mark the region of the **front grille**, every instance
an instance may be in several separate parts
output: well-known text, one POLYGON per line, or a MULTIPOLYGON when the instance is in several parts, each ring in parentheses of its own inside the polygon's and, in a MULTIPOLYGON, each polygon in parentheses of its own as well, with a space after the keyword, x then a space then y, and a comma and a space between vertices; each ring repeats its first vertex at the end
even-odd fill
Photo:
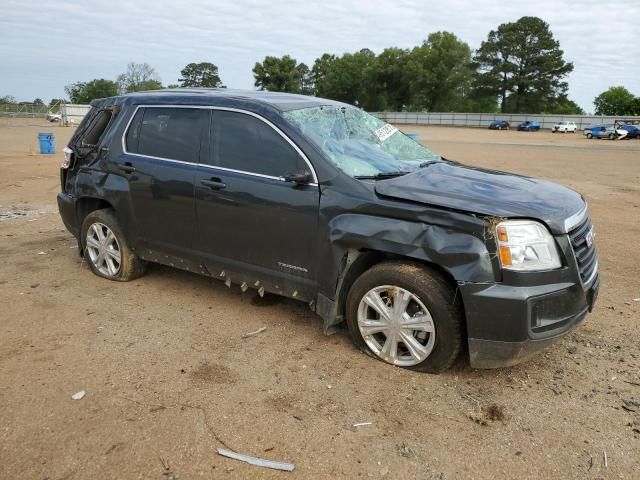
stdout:
POLYGON ((592 238, 591 246, 587 244, 587 236, 592 230, 592 223, 588 216, 583 223, 569 233, 570 239, 578 267, 580 276, 584 285, 589 282, 594 278, 597 267, 597 259, 595 243, 592 238))

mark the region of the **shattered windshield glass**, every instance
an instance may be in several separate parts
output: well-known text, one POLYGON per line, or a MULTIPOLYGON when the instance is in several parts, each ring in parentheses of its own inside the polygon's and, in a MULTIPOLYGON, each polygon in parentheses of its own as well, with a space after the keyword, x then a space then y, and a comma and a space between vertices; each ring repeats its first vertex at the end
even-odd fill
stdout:
POLYGON ((427 163, 441 160, 440 156, 432 152, 401 132, 396 128, 357 108, 346 106, 319 106, 288 111, 283 113, 284 117, 301 129, 304 135, 319 146, 342 171, 353 177, 372 178, 397 175, 413 172, 427 163))

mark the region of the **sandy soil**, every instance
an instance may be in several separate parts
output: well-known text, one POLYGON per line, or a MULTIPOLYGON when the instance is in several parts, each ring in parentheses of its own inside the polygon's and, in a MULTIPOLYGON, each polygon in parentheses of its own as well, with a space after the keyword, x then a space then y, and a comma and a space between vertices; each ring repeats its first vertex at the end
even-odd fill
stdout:
POLYGON ((110 283, 93 275, 77 255, 74 238, 62 227, 55 205, 61 156, 28 155, 39 131, 53 130, 60 150, 72 132, 67 128, 23 126, 0 120, 0 468, 0 479, 156 478, 295 478, 370 477, 436 479, 477 478, 638 478, 640 474, 640 300, 640 269, 637 250, 640 233, 640 141, 588 141, 580 135, 407 127, 406 131, 418 132, 429 146, 453 160, 557 180, 585 193, 597 228, 602 286, 598 306, 579 329, 526 364, 505 370, 478 371, 461 360, 451 370, 438 376, 410 372, 374 361, 354 349, 345 331, 328 338, 322 334, 319 319, 302 304, 290 301, 266 301, 209 279, 163 267, 151 267, 147 276, 127 284, 110 283), (294 473, 270 471, 221 457, 215 449, 225 446, 239 452, 295 463, 294 473), (242 334, 266 326, 266 332, 243 340, 242 334), (81 401, 70 399, 79 389, 87 392, 81 401), (356 422, 372 424, 353 428, 356 422))

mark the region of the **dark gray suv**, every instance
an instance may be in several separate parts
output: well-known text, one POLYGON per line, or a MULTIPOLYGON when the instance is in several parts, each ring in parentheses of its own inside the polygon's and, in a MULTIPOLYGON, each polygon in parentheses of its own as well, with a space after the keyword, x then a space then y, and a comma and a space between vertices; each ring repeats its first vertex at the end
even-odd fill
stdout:
POLYGON ((599 284, 593 228, 582 196, 557 184, 516 175, 465 166, 439 156, 387 124, 355 107, 329 100, 290 94, 209 89, 179 89, 139 93, 96 101, 65 150, 58 203, 61 216, 94 273, 111 280, 126 281, 143 274, 147 263, 154 262, 217 278, 223 282, 305 301, 322 319, 326 334, 345 320, 355 344, 365 352, 390 364, 431 372, 447 369, 467 344, 472 367, 495 367, 515 364, 577 326, 594 306, 599 284))

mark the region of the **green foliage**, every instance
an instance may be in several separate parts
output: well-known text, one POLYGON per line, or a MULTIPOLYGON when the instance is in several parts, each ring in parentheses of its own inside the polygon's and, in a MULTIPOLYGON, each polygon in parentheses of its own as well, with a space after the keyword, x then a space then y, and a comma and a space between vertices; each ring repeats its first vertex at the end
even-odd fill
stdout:
POLYGON ((517 22, 501 24, 497 30, 492 30, 477 52, 474 59, 479 70, 476 80, 477 85, 485 91, 501 97, 501 108, 502 112, 527 113, 540 112, 557 98, 566 94, 568 86, 563 80, 573 69, 573 64, 563 59, 563 53, 549 28, 547 23, 536 17, 522 17, 517 22))
POLYGON ((309 76, 309 68, 304 64, 298 64, 297 61, 288 55, 281 57, 267 56, 262 63, 256 63, 253 69, 253 72, 255 81, 254 85, 261 90, 280 92, 301 93, 309 88, 311 80, 309 76))
POLYGON ((190 63, 183 68, 180 73, 182 77, 178 79, 181 87, 196 87, 217 88, 224 87, 218 73, 218 68, 215 64, 207 62, 202 62, 200 63, 190 63))
POLYGON ((42 99, 40 98, 35 98, 32 103, 35 105, 44 105, 44 103, 42 99))
POLYGON ((65 91, 70 99, 71 103, 78 104, 88 104, 94 99, 114 96, 118 95, 118 84, 113 81, 105 79, 95 79, 88 82, 78 82, 65 86, 65 91))
POLYGON ((7 95, 0 97, 0 104, 13 104, 17 103, 17 102, 16 98, 10 95, 7 95))
POLYGON ((127 71, 117 77, 117 83, 121 94, 149 90, 161 89, 162 85, 155 69, 145 62, 140 64, 132 62, 127 65, 127 71))
POLYGON ((584 110, 573 101, 569 99, 566 95, 562 95, 552 99, 547 103, 546 109, 540 113, 547 114, 576 115, 585 115, 584 110))
POLYGON ((596 108, 596 115, 606 115, 610 116, 619 115, 627 115, 631 116, 636 115, 640 115, 640 97, 635 97, 632 93, 622 86, 612 87, 597 96, 594 100, 594 104, 596 108))
POLYGON ((412 49, 408 62, 408 72, 410 79, 411 104, 428 111, 461 111, 468 110, 470 103, 467 96, 470 92, 473 71, 471 61, 471 48, 450 32, 436 32, 429 35, 426 41, 420 46, 412 49))
POLYGON ((312 77, 314 81, 317 95, 360 106, 369 110, 375 109, 376 102, 374 86, 367 83, 376 58, 375 54, 370 49, 363 49, 355 53, 346 53, 341 57, 325 54, 315 61, 312 71, 312 77))
POLYGON ((68 102, 64 99, 60 98, 52 98, 48 105, 50 107, 52 107, 61 104, 59 103, 63 103, 68 102))

